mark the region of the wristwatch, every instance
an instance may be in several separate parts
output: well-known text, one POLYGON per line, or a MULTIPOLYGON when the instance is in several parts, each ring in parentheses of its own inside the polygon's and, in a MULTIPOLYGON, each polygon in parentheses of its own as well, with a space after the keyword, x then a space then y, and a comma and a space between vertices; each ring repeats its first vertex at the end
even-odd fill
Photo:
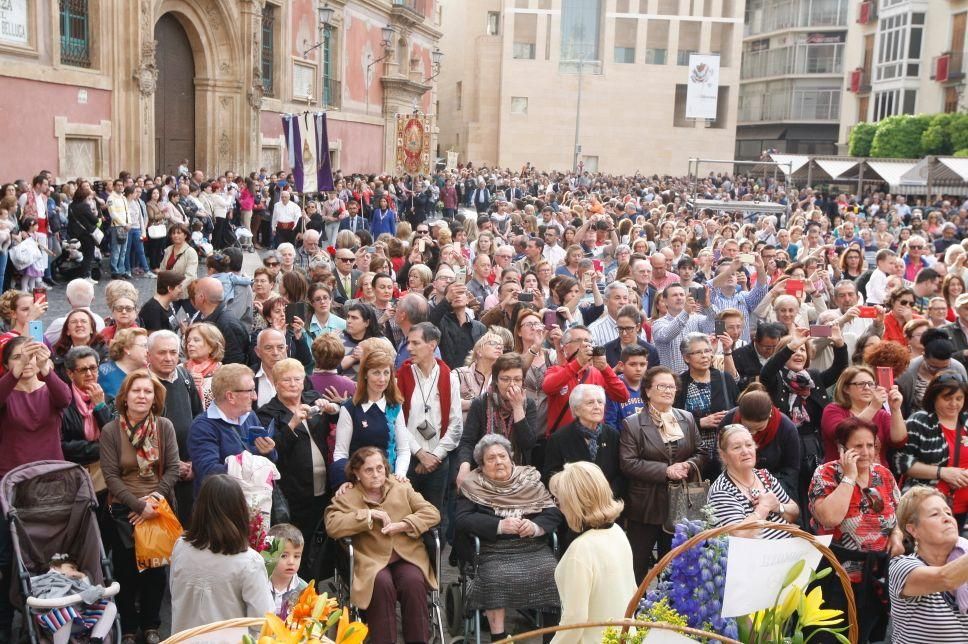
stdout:
POLYGON ((778 507, 778 513, 781 517, 785 514, 785 510, 784 506, 781 502, 778 507))

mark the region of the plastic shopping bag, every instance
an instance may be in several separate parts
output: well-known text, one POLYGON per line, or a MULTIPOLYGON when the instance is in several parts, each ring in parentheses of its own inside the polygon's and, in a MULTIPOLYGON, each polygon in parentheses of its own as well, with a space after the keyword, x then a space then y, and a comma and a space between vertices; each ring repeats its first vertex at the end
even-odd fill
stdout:
POLYGON ((158 501, 156 508, 158 516, 134 526, 134 533, 136 561, 139 572, 152 568, 162 567, 168 565, 175 543, 182 534, 183 529, 179 521, 166 500, 163 498, 158 501))

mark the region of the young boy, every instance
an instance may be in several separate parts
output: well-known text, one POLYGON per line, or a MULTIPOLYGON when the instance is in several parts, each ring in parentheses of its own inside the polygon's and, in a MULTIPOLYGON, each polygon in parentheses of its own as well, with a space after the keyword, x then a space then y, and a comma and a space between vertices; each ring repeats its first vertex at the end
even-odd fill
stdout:
POLYGON ((270 584, 277 615, 282 619, 286 619, 291 609, 295 604, 302 590, 306 588, 307 582, 298 577, 298 573, 304 548, 304 539, 300 530, 291 524, 281 523, 271 527, 268 532, 268 536, 284 540, 284 550, 270 578, 270 584))
POLYGON ((641 383, 648 366, 648 350, 637 343, 623 347, 620 359, 624 370, 620 377, 626 386, 629 396, 627 402, 619 403, 607 398, 604 419, 605 424, 622 432, 624 419, 637 414, 645 408, 645 404, 641 395, 641 383))

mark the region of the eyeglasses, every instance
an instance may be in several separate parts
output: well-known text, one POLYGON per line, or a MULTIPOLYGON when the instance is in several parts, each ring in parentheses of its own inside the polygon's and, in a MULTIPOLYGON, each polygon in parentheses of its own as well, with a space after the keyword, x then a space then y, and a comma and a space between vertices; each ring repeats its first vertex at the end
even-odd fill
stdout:
POLYGON ((523 377, 506 377, 502 376, 498 378, 498 379, 501 384, 512 384, 519 385, 523 383, 523 377))
POLYGON ((914 301, 912 300, 899 300, 897 303, 903 306, 912 306, 914 305, 914 301))
POLYGON ((924 246, 922 245, 916 244, 912 244, 908 246, 909 250, 913 250, 917 249, 919 250, 924 248, 924 246))
POLYGON ((278 262, 272 261, 274 262, 264 262, 264 266, 267 267, 273 267, 278 266, 281 264, 278 262))
POLYGON ((135 306, 128 306, 122 305, 113 307, 113 311, 123 313, 127 313, 135 311, 135 306))
POLYGON ((427 235, 429 234, 429 230, 419 230, 419 228, 416 232, 416 234, 423 235, 427 235))
POLYGON ((708 348, 707 349, 703 349, 694 351, 687 353, 687 355, 711 355, 713 354, 713 350, 708 348))
POLYGON ((663 384, 658 384, 653 386, 653 390, 654 389, 660 392, 675 392, 677 388, 675 385, 663 384))
POLYGON ((250 395, 250 396, 256 393, 256 389, 257 388, 253 387, 248 389, 232 390, 231 389, 232 393, 245 393, 250 395))
POLYGON ((849 385, 856 386, 865 389, 872 389, 877 385, 872 381, 865 381, 863 382, 851 382, 847 384, 849 385))
POLYGON ((78 373, 92 373, 98 371, 98 366, 96 365, 85 367, 79 367, 72 370, 73 372, 78 373))
POLYGON ((338 257, 337 256, 336 261, 345 262, 350 262, 354 261, 355 257, 348 257, 350 258, 344 257, 338 257))
POLYGON ((533 321, 535 322, 530 322, 522 324, 522 328, 540 328, 544 326, 542 322, 533 321))
POLYGON ((329 299, 329 296, 319 296, 312 298, 313 303, 314 302, 323 302, 329 299))
POLYGON ((637 328, 636 326, 618 326, 618 331, 624 333, 631 332, 635 332, 637 328))
POLYGON ((503 347, 504 343, 503 342, 495 341, 489 341, 484 343, 484 346, 495 347, 503 347))

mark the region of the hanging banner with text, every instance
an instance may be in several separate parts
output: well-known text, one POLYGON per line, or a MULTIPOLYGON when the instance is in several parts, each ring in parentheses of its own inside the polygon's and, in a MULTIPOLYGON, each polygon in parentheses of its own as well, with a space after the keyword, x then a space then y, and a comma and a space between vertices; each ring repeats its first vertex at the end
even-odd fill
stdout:
POLYGON ((686 118, 715 120, 717 115, 717 109, 719 82, 720 60, 719 55, 691 54, 689 60, 689 72, 686 99, 686 118))

